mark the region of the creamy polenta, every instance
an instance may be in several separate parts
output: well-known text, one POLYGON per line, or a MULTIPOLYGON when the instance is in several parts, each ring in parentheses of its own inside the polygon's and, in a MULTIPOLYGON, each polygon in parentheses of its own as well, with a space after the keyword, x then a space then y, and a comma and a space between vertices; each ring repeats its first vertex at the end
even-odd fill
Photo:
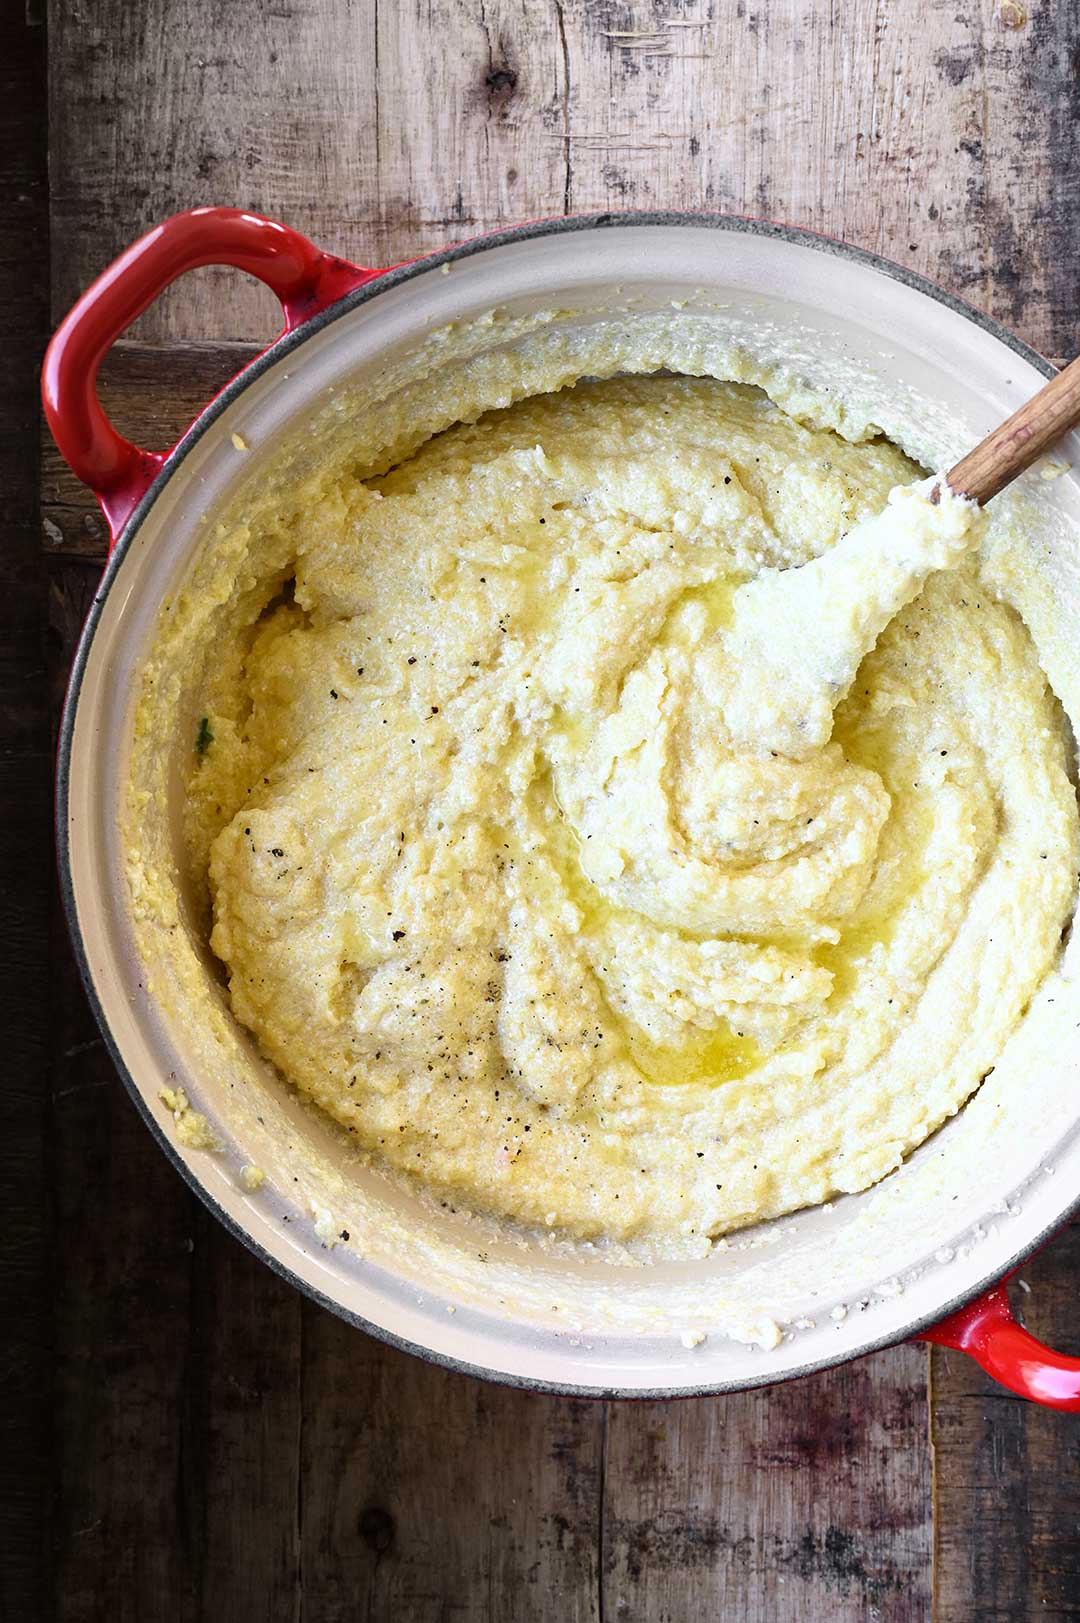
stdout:
POLYGON ((931 503, 917 467, 882 437, 854 443, 741 383, 660 375, 579 382, 450 428, 375 470, 338 465, 309 477, 303 501, 228 583, 230 622, 199 693, 185 836, 192 870, 208 884, 212 949, 226 968, 232 1011, 286 1078, 378 1157, 456 1204, 578 1236, 659 1239, 710 1235, 867 1186, 891 1170, 977 1089, 1055 958, 1074 897, 1078 825, 1061 717, 1020 617, 982 584, 977 549, 984 517, 954 497, 931 503))

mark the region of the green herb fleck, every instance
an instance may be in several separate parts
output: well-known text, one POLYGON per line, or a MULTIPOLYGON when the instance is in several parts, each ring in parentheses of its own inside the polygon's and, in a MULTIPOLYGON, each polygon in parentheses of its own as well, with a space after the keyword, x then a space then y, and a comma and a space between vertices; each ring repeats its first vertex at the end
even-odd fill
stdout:
POLYGON ((196 741, 196 751, 200 757, 204 755, 209 747, 215 740, 207 717, 203 716, 200 721, 196 741))

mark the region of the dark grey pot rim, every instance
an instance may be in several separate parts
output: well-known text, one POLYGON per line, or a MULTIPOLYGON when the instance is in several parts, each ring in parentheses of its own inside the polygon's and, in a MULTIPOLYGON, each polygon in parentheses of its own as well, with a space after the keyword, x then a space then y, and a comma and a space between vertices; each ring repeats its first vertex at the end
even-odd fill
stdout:
POLYGON ((82 983, 108 1052, 144 1123, 185 1183, 226 1230, 278 1276, 346 1322, 389 1345, 441 1367, 501 1385, 552 1395, 601 1399, 673 1399, 718 1395, 773 1385, 828 1369, 918 1337, 1010 1275, 1080 1209, 1080 1194, 1063 1208, 1057 1220, 969 1292, 916 1319, 900 1333, 889 1333, 857 1348, 759 1378, 640 1389, 583 1385, 537 1380, 454 1358, 408 1340, 343 1307, 274 1256, 223 1210, 187 1165, 150 1110, 115 1041, 97 993, 78 920, 71 869, 68 818, 71 757, 75 717, 88 658, 106 598, 149 511, 201 438, 223 413, 263 373, 316 334, 384 292, 434 268, 524 240, 563 233, 624 228, 685 226, 772 238, 864 265, 937 302, 990 334, 1048 378, 1057 371, 1052 363, 995 319, 921 275, 872 252, 810 230, 737 215, 675 211, 628 211, 579 215, 536 221, 484 235, 381 273, 278 340, 244 367, 193 420, 128 518, 108 560, 79 639, 65 697, 57 743, 55 826, 59 887, 71 942, 82 983))

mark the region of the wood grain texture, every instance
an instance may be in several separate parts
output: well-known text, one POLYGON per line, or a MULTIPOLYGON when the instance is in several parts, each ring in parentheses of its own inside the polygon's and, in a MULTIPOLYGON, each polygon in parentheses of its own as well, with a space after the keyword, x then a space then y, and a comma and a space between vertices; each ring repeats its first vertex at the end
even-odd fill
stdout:
MULTIPOLYGON (((179 1518, 178 1488, 185 1462, 182 1453, 185 1354, 191 1334, 191 1284, 194 1262, 189 1198, 163 1157, 147 1155, 146 1130, 136 1116, 80 996, 58 927, 54 964, 60 1008, 53 1068, 52 1135, 56 1237, 53 1274, 55 1324, 54 1468, 60 1487, 54 1509, 52 1568, 54 1606, 65 1620, 193 1618, 189 1574, 190 1539, 179 1518)), ((86 594, 71 593, 83 608, 86 594)))
POLYGON ((920 1348, 905 1347, 776 1389, 692 1402, 612 1405, 607 1436, 604 1515, 605 1618, 823 1619, 838 1623, 880 1617, 907 1623, 930 1618, 931 1586, 930 1470, 926 1418, 926 1356, 920 1348))
POLYGON ((1033 466, 1039 456, 1048 451, 1080 421, 1080 363, 1080 359, 1073 361, 961 459, 947 474, 948 485, 954 490, 983 506, 1021 474, 1033 466))
MULTIPOLYGON (((83 8, 54 3, 50 14, 52 215, 58 254, 52 290, 56 316, 115 253, 164 214, 198 203, 229 202, 275 214, 359 263, 386 264, 522 218, 621 207, 710 208, 769 216, 844 236, 926 272, 1017 324, 1051 354, 1071 351, 1060 278, 1080 239, 1080 180, 1069 150, 1077 94, 1072 59, 1078 25, 1072 8, 1038 0, 1022 5, 936 0, 917 8, 854 0, 842 9, 808 0, 637 0, 483 0, 402 0, 397 4, 240 0, 224 9, 206 0, 148 0, 133 12, 122 0, 92 0, 83 8)), ((273 328, 273 300, 255 284, 232 273, 204 272, 175 288, 138 325, 147 339, 263 339, 273 328)))
MULTIPOLYGON (((1075 1424, 1001 1397, 956 1355, 936 1353, 929 1427, 924 1352, 909 1347, 778 1391, 686 1404, 588 1405, 487 1388, 370 1342, 283 1288, 204 1215, 156 1151, 110 1070, 57 935, 51 970, 62 1012, 54 1033, 56 1462, 52 1610, 57 1623, 95 1619, 378 1620, 729 1620, 1064 1618, 1080 1612, 1076 1529, 1080 1506, 1075 1424)), ((358 262, 389 263, 522 218, 615 207, 703 207, 770 215, 843 236, 927 272, 1010 322, 1051 355, 1076 350, 1075 277, 1080 255, 1080 162, 1076 150, 1080 15, 1049 0, 931 0, 919 9, 866 0, 438 0, 235 0, 226 8, 201 0, 51 0, 48 20, 53 314, 58 315, 116 251, 165 213, 200 202, 240 203, 282 218, 358 262)), ((108 360, 102 392, 119 425, 141 443, 160 448, 279 324, 275 302, 252 280, 209 270, 178 282, 108 360)), ((106 541, 98 511, 46 446, 42 470, 43 540, 50 576, 50 679, 58 695, 106 541)), ((1064 1339, 1078 1334, 1074 1237, 1033 1267, 1029 1322, 1064 1339)))
POLYGON ((324 1623, 351 1623, 352 1618, 408 1619, 410 1623, 484 1623, 484 1619, 511 1618, 517 1623, 600 1623, 599 1539, 605 1407, 602 1403, 560 1400, 490 1385, 434 1367, 361 1336, 320 1310, 306 1305, 304 1342, 303 1616, 324 1623))
POLYGON ((48 248, 44 134, 37 117, 45 70, 43 31, 13 13, 0 14, 0 193, 5 228, 0 233, 0 302, 5 337, 0 347, 0 677, 0 805, 4 835, 0 848, 0 1026, 4 1034, 0 1176, 5 1215, 0 1227, 0 1455, 6 1467, 0 1477, 0 1526, 5 1540, 0 1567, 0 1619, 35 1617, 43 1595, 47 1551, 44 1536, 49 1435, 49 1218, 47 1184, 48 952, 46 899, 51 871, 49 823, 50 765, 43 636, 44 570, 36 542, 36 405, 34 375, 47 327, 46 282, 28 269, 45 263, 48 248))
MULTIPOLYGON (((965 1623, 973 1616, 990 1623, 1039 1618, 1065 1619, 1080 1616, 1080 1417, 1055 1414, 1017 1399, 988 1379, 962 1355, 935 1348, 931 1394, 931 1421, 936 1463, 936 1623, 965 1623)), ((1034 1335, 1068 1352, 1080 1352, 1080 1224, 1073 1223, 1047 1250, 1027 1263, 1009 1291, 1013 1306, 1034 1335)))

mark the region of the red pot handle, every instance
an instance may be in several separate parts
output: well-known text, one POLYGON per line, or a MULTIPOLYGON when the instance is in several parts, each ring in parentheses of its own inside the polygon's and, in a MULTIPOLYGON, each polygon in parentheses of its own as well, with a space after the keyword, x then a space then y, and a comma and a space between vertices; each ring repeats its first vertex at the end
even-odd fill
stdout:
POLYGON ((228 208, 196 208, 168 218, 128 248, 88 288, 58 328, 45 354, 41 389, 48 423, 60 452, 77 477, 94 491, 109 523, 113 543, 168 454, 140 449, 121 435, 104 415, 95 386, 100 363, 113 343, 171 282, 188 270, 211 264, 227 265, 254 275, 279 297, 286 333, 381 272, 356 266, 323 251, 290 227, 255 214, 228 208))
POLYGON ((1080 1358, 1063 1355, 1045 1346, 1016 1321, 1008 1300, 1005 1281, 1000 1282, 981 1296, 924 1333, 920 1339, 964 1352, 973 1358, 993 1379, 1017 1394, 1045 1406, 1080 1413, 1080 1358))

